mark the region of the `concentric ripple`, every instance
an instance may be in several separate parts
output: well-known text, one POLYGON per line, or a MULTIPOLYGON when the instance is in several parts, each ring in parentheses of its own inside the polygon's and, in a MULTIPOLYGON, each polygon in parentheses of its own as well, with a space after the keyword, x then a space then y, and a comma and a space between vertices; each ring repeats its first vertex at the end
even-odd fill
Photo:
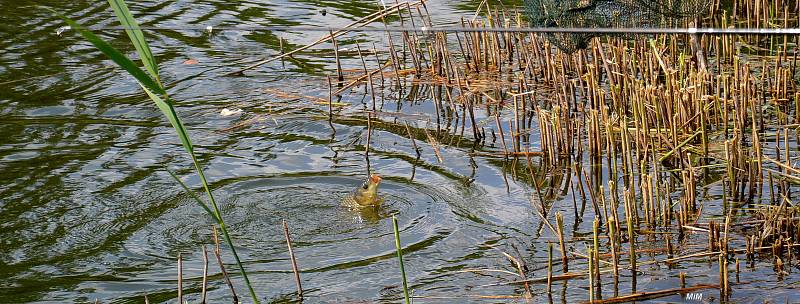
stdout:
MULTIPOLYGON (((249 179, 235 182, 216 190, 222 213, 230 230, 234 233, 237 245, 243 247, 247 255, 260 260, 284 254, 282 220, 287 221, 299 255, 303 255, 303 261, 316 270, 336 268, 349 263, 355 263, 387 254, 392 247, 393 234, 389 218, 395 214, 405 225, 401 228, 407 244, 424 243, 432 245, 432 240, 448 234, 453 221, 449 206, 456 197, 424 185, 406 182, 401 178, 386 177, 381 185, 380 192, 385 199, 383 205, 377 208, 353 209, 342 204, 341 200, 354 188, 362 182, 360 178, 339 176, 322 175, 318 176, 285 176, 249 179)), ((186 199, 176 208, 166 213, 134 234, 126 243, 126 248, 134 253, 156 256, 173 256, 172 250, 182 248, 194 250, 197 244, 208 243, 211 223, 204 211, 186 199)))

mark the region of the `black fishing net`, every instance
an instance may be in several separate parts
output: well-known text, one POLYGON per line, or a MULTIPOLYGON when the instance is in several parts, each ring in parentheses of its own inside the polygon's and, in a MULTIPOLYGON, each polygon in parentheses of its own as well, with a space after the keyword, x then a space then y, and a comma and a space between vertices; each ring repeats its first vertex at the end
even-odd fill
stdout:
MULTIPOLYGON (((650 0, 524 0, 528 16, 533 26, 540 27, 585 28, 636 28, 659 27, 673 27, 678 26, 680 21, 693 19, 708 11, 711 0, 668 0, 664 1, 650 0)), ((601 35, 590 31, 585 33, 555 33, 547 35, 548 40, 562 50, 568 52, 586 48, 592 38, 601 35)))

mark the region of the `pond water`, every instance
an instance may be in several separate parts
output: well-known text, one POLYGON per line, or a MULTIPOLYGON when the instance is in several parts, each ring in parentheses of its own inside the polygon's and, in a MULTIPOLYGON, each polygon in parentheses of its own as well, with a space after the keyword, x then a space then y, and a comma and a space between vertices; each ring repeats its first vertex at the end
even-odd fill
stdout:
MULTIPOLYGON (((279 53, 281 41, 288 50, 310 43, 325 33, 311 32, 218 31, 211 34, 192 29, 150 30, 146 35, 160 64, 161 74, 195 144, 196 149, 257 294, 265 301, 295 301, 295 289, 281 224, 284 219, 290 227, 307 302, 396 302, 403 297, 390 216, 399 220, 409 283, 419 302, 479 301, 476 296, 521 296, 525 290, 519 285, 482 286, 519 279, 510 273, 469 270, 488 269, 517 272, 501 252, 521 257, 529 266, 529 278, 546 275, 547 242, 557 241, 531 206, 532 184, 519 176, 528 170, 524 163, 471 155, 502 151, 499 142, 476 143, 451 124, 437 133, 436 112, 431 102, 382 97, 366 154, 368 123, 364 111, 373 101, 359 88, 340 101, 348 103, 329 124, 326 107, 306 98, 286 98, 286 94, 328 98, 327 76, 336 72, 332 53, 299 54, 292 59, 273 62, 242 77, 221 76, 252 61, 279 53), (363 181, 369 170, 385 177, 380 189, 386 200, 379 211, 355 211, 342 206, 340 200, 363 181), (426 141, 425 128, 439 139, 438 145, 426 141), (221 116, 222 109, 242 109, 240 114, 221 116), (199 64, 182 64, 192 58, 199 64)), ((0 135, 0 289, 0 302, 142 302, 146 294, 152 302, 175 302, 177 254, 183 255, 185 286, 192 302, 199 297, 202 264, 201 245, 210 245, 211 220, 164 170, 171 169, 193 188, 201 186, 173 129, 130 77, 72 31, 56 35, 60 22, 46 11, 23 1, 2 1, 0 7, 4 13, 0 44, 0 135)), ((380 1, 130 1, 129 5, 142 25, 157 27, 292 25, 341 26, 380 9, 380 1)), ((659 264, 642 267, 637 286, 640 291, 676 288, 680 271, 691 284, 718 283, 716 258, 668 267, 659 264)), ((796 297, 796 274, 778 280, 769 265, 745 269, 732 297, 737 303, 796 297)), ((116 26, 117 22, 106 1, 39 1, 88 26, 116 26)), ((569 239, 590 236, 592 215, 590 211, 575 216, 571 191, 547 203, 565 215, 569 239)), ((480 1, 432 0, 427 6, 436 24, 453 24, 463 17, 471 18, 480 1)), ((552 299, 546 296, 541 285, 533 285, 534 302, 570 303, 587 300, 587 279, 556 282, 552 299)), ((342 47, 384 47, 387 42, 383 34, 361 33, 341 37, 342 47)), ((228 302, 231 293, 212 261, 209 302, 228 302)), ((251 302, 228 249, 222 252, 239 295, 251 302)), ((102 36, 129 54, 135 53, 123 31, 101 31, 102 36)), ((623 270, 619 293, 629 292, 630 276, 623 270)), ((359 69, 360 61, 346 55, 344 66, 359 69)), ((704 291, 705 301, 717 301, 717 290, 704 291)), ((537 150, 536 136, 530 136, 531 148, 537 150)), ((662 301, 683 301, 678 294, 662 301)), ((658 251, 645 259, 662 259, 658 251)), ((512 301, 507 299, 481 299, 492 302, 512 301)), ((707 199, 719 199, 720 193, 712 193, 707 199)), ((582 250, 585 245, 576 243, 569 246, 582 250)))

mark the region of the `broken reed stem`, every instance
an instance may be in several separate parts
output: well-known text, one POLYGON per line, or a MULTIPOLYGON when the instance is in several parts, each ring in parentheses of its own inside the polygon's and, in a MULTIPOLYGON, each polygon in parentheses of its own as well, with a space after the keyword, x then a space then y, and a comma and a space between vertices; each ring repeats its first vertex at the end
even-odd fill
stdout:
POLYGON ((287 245, 290 257, 292 268, 297 289, 298 297, 302 299, 303 297, 303 291, 300 278, 299 269, 297 265, 295 254, 294 255, 291 239, 287 222, 284 220, 282 221, 283 227, 283 231, 285 235, 285 238, 287 245))
POLYGON ((720 298, 722 299, 726 299, 726 293, 724 279, 725 281, 725 272, 723 258, 724 260, 723 254, 719 254, 718 256, 719 278, 719 284, 720 298))
POLYGON ((637 264, 636 257, 636 242, 635 233, 633 228, 633 222, 631 219, 629 214, 626 219, 627 221, 627 225, 629 244, 629 259, 632 281, 631 280, 632 291, 636 293, 636 284, 637 268, 636 262, 637 264))
POLYGON ((177 292, 179 303, 184 303, 183 298, 182 283, 183 285, 182 274, 182 254, 178 252, 177 261, 177 271, 178 279, 177 286, 178 284, 177 292))
POLYGON ((364 56, 361 51, 360 44, 356 43, 358 54, 361 60, 363 67, 365 75, 367 78, 368 85, 367 87, 371 97, 372 103, 372 112, 376 111, 376 97, 375 90, 372 78, 372 73, 369 72, 366 65, 366 61, 364 56))
POLYGON ((552 243, 548 243, 548 267, 547 288, 547 292, 549 296, 552 292, 552 285, 553 271, 552 267, 553 261, 553 245, 552 243))
POLYGON ((369 159, 369 154, 371 142, 372 131, 373 127, 372 122, 372 112, 368 112, 367 115, 367 135, 364 153, 365 153, 366 170, 367 176, 371 176, 371 171, 369 159))
POLYGON ((413 148, 416 154, 416 155, 418 159, 421 155, 420 149, 419 149, 413 136, 409 125, 408 122, 405 122, 404 124, 406 129, 407 135, 411 142, 413 148))
MULTIPOLYGON (((388 67, 392 64, 388 63, 381 67, 365 74, 351 81, 340 88, 336 91, 331 94, 334 95, 338 95, 360 83, 366 79, 371 78, 375 74, 379 74, 382 78, 384 77, 383 73, 378 73, 387 67, 388 67)), ((394 77, 397 78, 399 77, 394 77)))
POLYGON ((562 271, 567 274, 569 266, 565 241, 564 231, 564 227, 563 218, 560 212, 557 212, 556 216, 558 236, 559 241, 560 245, 562 260, 562 271))
POLYGON ((334 35, 333 32, 330 32, 330 35, 333 46, 335 58, 337 69, 337 75, 338 83, 340 86, 343 81, 344 81, 344 77, 338 50, 338 44, 334 35))
POLYGON ((694 134, 687 138, 668 152, 659 158, 659 162, 663 162, 666 159, 673 155, 677 150, 682 148, 697 136, 702 134, 704 130, 699 130, 694 133, 694 134))
POLYGON ((609 227, 608 236, 610 243, 610 247, 612 255, 614 285, 616 286, 618 284, 619 274, 619 257, 617 251, 618 242, 617 237, 616 224, 617 226, 616 216, 612 215, 609 221, 609 227))
MULTIPOLYGON (((523 278, 523 279, 527 278, 525 271, 527 267, 522 259, 522 256, 517 248, 514 244, 510 244, 519 258, 515 258, 515 257, 505 252, 501 251, 501 252, 517 269, 519 277, 523 278)), ((525 298, 528 300, 534 298, 529 285, 526 281, 524 284, 525 294, 525 298)))
POLYGON ((599 220, 596 216, 593 222, 593 251, 594 255, 587 255, 595 260, 593 272, 596 274, 595 283, 597 286, 597 292, 596 299, 602 299, 602 292, 601 287, 602 285, 600 276, 599 261, 599 220))
POLYGON ((332 93, 333 91, 332 83, 330 77, 331 76, 326 76, 326 78, 328 85, 329 90, 328 99, 328 108, 329 124, 332 124, 333 115, 332 111, 333 107, 333 98, 334 94, 332 93))
POLYGON ((208 279, 208 258, 207 249, 205 244, 204 243, 202 247, 203 259, 203 276, 202 281, 201 298, 200 302, 201 304, 205 304, 206 302, 207 287, 208 279))
POLYGON ((215 244, 214 251, 220 270, 226 283, 231 291, 233 303, 235 304, 239 303, 238 297, 235 291, 234 287, 226 270, 223 263, 221 255, 220 243, 217 232, 216 227, 212 225, 212 233, 214 244, 215 244))
POLYGON ((727 300, 730 296, 729 292, 730 290, 729 282, 728 261, 727 257, 723 254, 723 282, 724 284, 723 289, 725 292, 725 297, 727 300))
POLYGON ((589 299, 590 303, 593 303, 595 298, 594 297, 594 272, 593 257, 594 255, 591 247, 587 245, 586 252, 587 250, 588 264, 587 270, 588 272, 589 282, 589 286, 588 290, 589 294, 589 299))
POLYGON ((407 304, 411 304, 408 290, 408 286, 404 264, 403 260, 401 243, 399 230, 398 223, 396 216, 392 216, 392 222, 394 231, 396 250, 400 268, 400 270, 402 277, 403 291, 405 302, 407 304))

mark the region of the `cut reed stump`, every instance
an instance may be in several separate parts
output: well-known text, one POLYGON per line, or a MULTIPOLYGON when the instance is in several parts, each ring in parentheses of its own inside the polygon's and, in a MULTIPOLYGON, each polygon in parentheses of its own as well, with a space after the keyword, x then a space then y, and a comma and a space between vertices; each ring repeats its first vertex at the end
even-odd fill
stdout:
POLYGON ((303 291, 301 283, 299 271, 296 260, 294 252, 292 247, 292 243, 287 222, 284 220, 282 221, 283 227, 283 231, 285 235, 285 238, 290 256, 291 264, 297 289, 298 296, 302 301, 303 295, 303 291))

